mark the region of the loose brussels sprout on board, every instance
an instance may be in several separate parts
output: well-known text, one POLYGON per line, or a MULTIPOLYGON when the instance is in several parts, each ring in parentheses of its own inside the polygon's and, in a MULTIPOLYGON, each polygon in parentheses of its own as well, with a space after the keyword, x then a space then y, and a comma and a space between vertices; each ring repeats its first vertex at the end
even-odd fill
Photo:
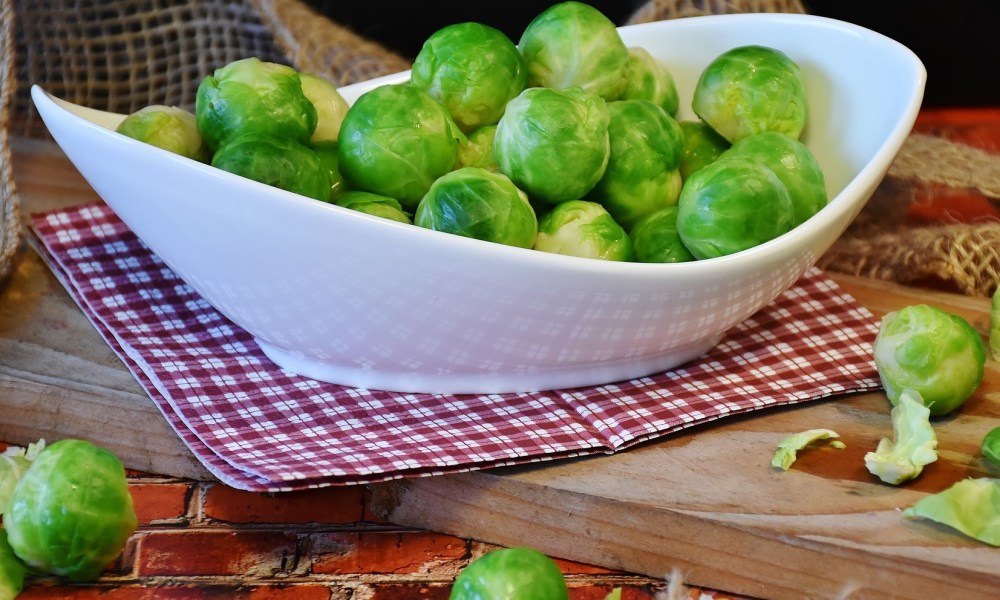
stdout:
POLYGON ((523 32, 518 44, 527 66, 529 86, 559 89, 580 87, 607 100, 615 100, 621 95, 628 81, 629 52, 614 23, 592 5, 571 1, 553 5, 533 19, 523 32))
POLYGON ((117 132, 132 138, 188 158, 202 162, 207 162, 211 155, 200 134, 194 114, 179 107, 160 105, 151 105, 142 108, 126 117, 116 128, 117 132))
POLYGON ((374 88, 358 98, 345 115, 339 136, 340 170, 352 188, 369 191, 397 199, 406 210, 413 210, 437 178, 450 171, 456 162, 459 140, 463 137, 446 109, 426 92, 410 84, 392 84, 374 88))
POLYGON ((631 261, 634 256, 632 241, 625 231, 600 204, 581 200, 573 200, 557 204, 540 219, 537 238, 534 246, 536 250, 579 257, 618 261, 631 261))
POLYGON ((0 526, 0 600, 13 600, 19 595, 23 588, 25 578, 27 574, 27 568, 24 564, 15 554, 8 542, 6 531, 0 526))
POLYGON ((215 167, 253 180, 322 201, 329 201, 333 189, 330 171, 310 148, 290 138, 281 137, 270 134, 248 133, 231 139, 216 151, 211 164, 215 167))
POLYGON ((230 138, 247 133, 264 134, 290 138, 301 143, 309 142, 317 125, 317 111, 303 91, 299 73, 290 67, 253 58, 246 58, 229 63, 203 79, 197 88, 195 113, 199 131, 211 150, 216 150, 230 138))
POLYGON ((475 559, 458 574, 451 588, 450 600, 568 600, 569 594, 565 579, 555 562, 544 554, 532 548, 519 547, 495 550, 475 559))
POLYGON ((780 50, 762 46, 753 45, 734 48, 722 54, 710 63, 701 74, 693 94, 692 108, 697 115, 731 143, 749 135, 766 131, 778 131, 798 140, 804 128, 807 116, 807 98, 799 66, 780 50))
POLYGON ((384 196, 368 192, 354 190, 344 192, 334 202, 339 206, 372 215, 407 224, 413 224, 410 216, 405 213, 397 200, 384 196))
POLYGON ((458 126, 466 133, 484 126, 497 124, 507 103, 526 88, 527 74, 523 58, 515 45, 503 32, 481 23, 467 22, 447 26, 433 33, 426 41, 414 61, 411 71, 411 80, 414 86, 422 89, 445 106, 458 126))
POLYGON ((677 216, 679 208, 674 205, 659 210, 638 222, 629 232, 634 247, 634 258, 637 262, 660 263, 689 262, 696 259, 683 243, 677 231, 677 216))
POLYGON ((641 47, 632 47, 627 49, 629 54, 628 78, 625 88, 618 100, 648 100, 660 106, 671 116, 676 116, 679 108, 680 101, 673 75, 667 65, 655 57, 647 50, 641 47))
POLYGON ((308 73, 299 73, 302 91, 315 108, 317 116, 317 123, 311 138, 311 142, 337 141, 341 124, 349 106, 347 102, 332 83, 324 79, 308 73))
POLYGON ((802 143, 784 134, 771 131, 750 135, 736 142, 725 154, 742 156, 761 162, 773 171, 786 187, 792 202, 793 214, 793 227, 803 223, 827 204, 824 175, 821 168, 809 149, 802 143))
POLYGON ((684 146, 679 169, 683 179, 686 180, 695 171, 713 162, 726 151, 730 148, 730 143, 707 124, 700 120, 696 121, 685 120, 678 122, 684 134, 684 146))
POLYGON ((984 374, 985 348, 978 332, 966 321, 958 316, 932 306, 921 304, 904 307, 883 316, 873 347, 874 359, 881 382, 891 403, 895 406, 905 389, 916 391, 930 411, 931 416, 942 416, 960 407, 980 385, 984 374))
POLYGON ((683 150, 683 133, 676 121, 659 106, 647 100, 619 100, 607 104, 610 119, 608 129, 610 148, 609 160, 602 177, 585 198, 602 204, 621 226, 628 230, 639 221, 660 209, 676 204, 682 184, 679 166, 683 150))
POLYGON ((561 90, 534 87, 527 89, 509 103, 505 113, 497 125, 494 142, 494 154, 501 171, 534 200, 555 204, 562 201, 579 199, 592 189, 604 174, 610 155, 608 128, 610 117, 606 101, 578 87, 561 90))
POLYGON ((473 167, 466 167, 449 173, 438 179, 418 205, 413 222, 422 227, 477 239, 530 249, 534 243, 538 225, 535 214, 526 195, 513 184, 505 175, 473 167))
POLYGON ((984 438, 981 443, 981 451, 984 457, 995 467, 1000 467, 1000 427, 996 427, 989 432, 984 438))
POLYGON ((10 546, 21 560, 30 568, 51 574, 65 576, 75 581, 89 581, 95 579, 110 562, 121 553, 128 538, 136 529, 137 521, 123 466, 113 454, 86 441, 66 439, 52 444, 41 451, 17 483, 4 514, 4 522, 10 546))
POLYGON ((685 245, 697 259, 703 259, 723 256, 751 248, 777 237, 790 229, 793 217, 791 200, 785 186, 771 170, 760 162, 739 156, 725 156, 693 173, 682 189, 678 202, 677 230, 685 245))

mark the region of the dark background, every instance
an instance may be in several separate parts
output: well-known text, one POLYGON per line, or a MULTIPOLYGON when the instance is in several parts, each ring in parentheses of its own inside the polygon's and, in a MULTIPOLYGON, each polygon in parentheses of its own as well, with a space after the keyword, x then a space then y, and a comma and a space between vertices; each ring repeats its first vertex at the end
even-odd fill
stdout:
MULTIPOLYGON (((947 2, 927 0, 802 0, 808 12, 854 23, 879 32, 906 45, 925 63, 928 78, 924 106, 1000 106, 1000 0, 951 0, 947 2)), ((516 44, 527 23, 555 1, 514 0, 503 2, 483 2, 475 0, 403 1, 379 1, 307 0, 317 10, 362 35, 379 42, 412 60, 428 36, 444 25, 467 21, 478 21, 504 31, 516 44)), ((590 0, 589 4, 595 6, 617 24, 623 24, 646 0, 590 0)))

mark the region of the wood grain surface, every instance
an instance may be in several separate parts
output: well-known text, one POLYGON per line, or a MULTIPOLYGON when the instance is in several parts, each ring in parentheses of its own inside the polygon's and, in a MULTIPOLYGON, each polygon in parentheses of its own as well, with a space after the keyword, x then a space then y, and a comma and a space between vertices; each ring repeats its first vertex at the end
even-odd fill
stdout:
MULTIPOLYGON (((678 568, 688 583, 760 598, 992 598, 1000 588, 1000 550, 978 543, 931 522, 902 520, 900 510, 964 477, 1000 477, 980 456, 978 446, 985 433, 1000 424, 1000 366, 990 361, 983 385, 959 413, 935 421, 941 457, 916 480, 899 488, 882 484, 865 470, 863 456, 892 432, 885 394, 869 393, 758 413, 706 425, 614 455, 546 463, 524 467, 398 481, 372 486, 376 513, 392 522, 509 546, 532 545, 554 556, 660 577, 678 568), (842 451, 824 445, 803 452, 788 472, 773 469, 768 462, 778 442, 789 433, 819 427, 835 429, 847 446, 842 451)), ((199 479, 212 479, 206 470, 194 459, 140 387, 33 251, 24 247, 13 274, 0 289, 0 440, 23 444, 39 438, 84 437, 100 441, 136 470, 199 479)), ((25 213, 95 200, 93 192, 49 143, 15 141, 15 170, 25 213)), ((988 301, 834 274, 840 284, 877 315, 918 301, 934 304, 967 318, 983 335, 988 329, 988 301)))

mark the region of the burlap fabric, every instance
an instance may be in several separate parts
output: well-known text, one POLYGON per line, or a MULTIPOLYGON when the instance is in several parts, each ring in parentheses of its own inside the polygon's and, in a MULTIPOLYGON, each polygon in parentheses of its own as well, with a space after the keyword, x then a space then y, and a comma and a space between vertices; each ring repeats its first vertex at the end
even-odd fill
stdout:
MULTIPOLYGON (((185 2, 166 0, 0 0, 3 9, 0 66, 0 165, 0 228, 0 273, 6 271, 17 240, 17 201, 10 170, 6 132, 35 138, 47 135, 31 104, 28 90, 33 82, 72 102, 126 114, 148 104, 163 103, 193 108, 196 86, 204 75, 222 64, 251 55, 324 76, 340 86, 409 68, 408 60, 319 15, 300 0, 205 0, 185 2)), ((909 283, 938 278, 969 294, 985 294, 995 285, 998 271, 997 252, 1000 224, 949 225, 902 231, 881 228, 871 216, 881 209, 878 199, 907 180, 939 172, 941 148, 929 148, 916 136, 907 143, 882 189, 853 227, 819 263, 824 268, 909 283)), ((650 0, 629 19, 629 23, 733 12, 806 12, 799 0, 650 0)), ((993 170, 962 155, 938 178, 980 186, 983 192, 998 198, 995 156, 983 158, 993 170)), ((962 146, 939 140, 949 146, 948 153, 968 153, 962 146)))

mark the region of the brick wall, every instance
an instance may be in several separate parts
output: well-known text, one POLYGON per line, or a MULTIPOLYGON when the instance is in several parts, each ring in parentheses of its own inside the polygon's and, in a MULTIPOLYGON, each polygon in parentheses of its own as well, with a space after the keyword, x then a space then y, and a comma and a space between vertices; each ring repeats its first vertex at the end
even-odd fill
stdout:
MULTIPOLYGON (((140 473, 129 473, 129 481, 140 525, 121 556, 96 583, 77 585, 50 578, 31 578, 18 600, 69 598, 112 600, 169 599, 326 600, 448 599, 452 579, 470 560, 495 547, 486 544, 447 535, 401 527, 382 521, 367 510, 368 496, 364 487, 332 488, 274 495, 241 492, 220 484, 158 477, 140 473)), ((557 559, 571 589, 571 600, 602 600, 614 587, 621 587, 626 600, 652 599, 666 587, 663 581, 557 559)), ((691 599, 724 597, 692 590, 691 599)))

